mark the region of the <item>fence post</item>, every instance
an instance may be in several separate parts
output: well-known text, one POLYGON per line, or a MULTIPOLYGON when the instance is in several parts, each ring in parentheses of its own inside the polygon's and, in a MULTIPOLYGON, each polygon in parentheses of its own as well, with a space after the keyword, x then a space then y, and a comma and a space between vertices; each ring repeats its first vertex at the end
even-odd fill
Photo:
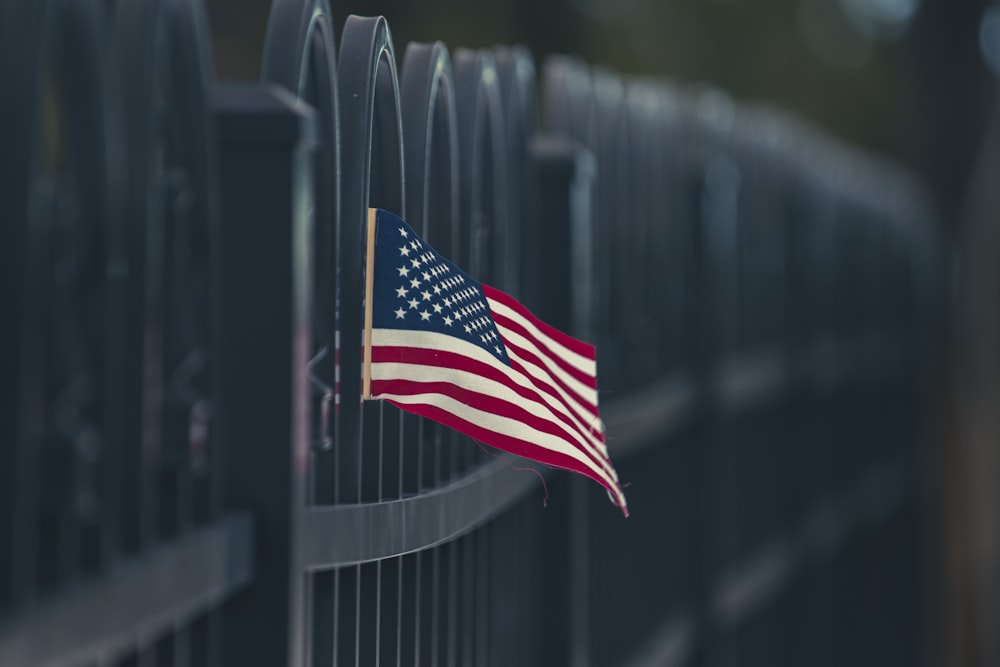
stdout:
POLYGON ((223 205, 223 279, 225 332, 223 406, 226 469, 225 502, 228 509, 252 510, 256 523, 256 578, 252 586, 226 603, 223 626, 223 654, 226 665, 303 665, 305 660, 303 635, 303 580, 298 557, 298 527, 304 502, 310 425, 307 358, 310 348, 310 236, 312 200, 312 151, 316 143, 313 111, 281 89, 248 84, 226 84, 216 88, 213 103, 221 147, 221 193, 223 205))
MULTIPOLYGON (((537 179, 535 229, 526 230, 534 240, 535 252, 525 259, 526 275, 537 275, 541 280, 524 282, 526 304, 555 327, 592 341, 593 312, 592 267, 593 263, 592 206, 596 167, 592 153, 574 141, 559 137, 544 136, 535 139, 529 146, 529 154, 537 179)), ((551 560, 546 558, 546 578, 552 588, 553 601, 565 594, 567 627, 550 629, 553 636, 564 629, 566 655, 561 655, 559 646, 549 649, 556 652, 551 657, 579 667, 589 664, 590 633, 588 527, 590 514, 588 500, 592 491, 583 479, 571 479, 569 488, 556 486, 571 499, 569 506, 564 506, 566 527, 547 534, 552 543, 544 550, 557 555, 551 560), (555 576, 557 572, 563 575, 560 580, 555 576)))

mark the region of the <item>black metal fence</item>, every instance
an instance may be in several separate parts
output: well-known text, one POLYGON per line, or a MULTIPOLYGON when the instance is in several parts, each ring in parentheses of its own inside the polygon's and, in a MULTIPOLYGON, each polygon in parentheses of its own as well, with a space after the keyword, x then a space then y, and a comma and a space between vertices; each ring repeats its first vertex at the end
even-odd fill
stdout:
POLYGON ((259 83, 216 83, 199 0, 4 0, 0 6, 0 652, 0 665, 116 665, 915 665, 921 657, 921 381, 940 280, 928 208, 907 177, 773 110, 736 104, 721 92, 630 78, 562 58, 548 60, 537 80, 531 56, 519 48, 449 51, 441 44, 410 44, 398 58, 385 19, 349 17, 339 29, 326 0, 274 0, 259 83), (628 487, 632 517, 622 520, 594 483, 546 471, 548 505, 536 476, 433 423, 360 399, 363 225, 369 205, 400 213, 437 248, 478 278, 511 292, 551 324, 597 342, 603 407, 612 457, 628 487))

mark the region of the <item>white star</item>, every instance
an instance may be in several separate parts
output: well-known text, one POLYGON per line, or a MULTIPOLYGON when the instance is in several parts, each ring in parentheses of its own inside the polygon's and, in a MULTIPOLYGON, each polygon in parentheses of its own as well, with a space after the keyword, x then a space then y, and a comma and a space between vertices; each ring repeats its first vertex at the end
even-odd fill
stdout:
POLYGON ((486 342, 486 337, 485 335, 481 335, 480 337, 481 339, 481 341, 484 345, 486 342))
POLYGON ((467 334, 471 334, 472 330, 470 326, 468 325, 464 325, 465 333, 467 334))
POLYGON ((410 249, 405 245, 399 249, 402 256, 408 256, 410 252, 410 249))
POLYGON ((410 280, 411 287, 416 288, 419 286, 420 282, 419 278, 415 278, 410 280))
POLYGON ((433 288, 434 290, 435 295, 439 295, 442 291, 440 286, 439 284, 435 284, 433 288))
POLYGON ((412 299, 408 302, 411 309, 416 309, 419 304, 418 300, 416 299, 412 299))
POLYGON ((399 228, 399 231, 402 237, 404 237, 404 238, 408 236, 408 234, 405 229, 406 228, 399 228))
POLYGON ((423 291, 421 295, 422 295, 423 300, 428 301, 432 298, 430 292, 426 291, 423 291))
POLYGON ((460 310, 455 313, 455 319, 457 320, 461 320, 463 316, 463 314, 461 310, 460 310))
POLYGON ((415 258, 410 260, 412 268, 417 269, 420 267, 420 260, 415 258))
POLYGON ((446 315, 444 318, 444 322, 447 326, 451 326, 453 323, 453 321, 451 317, 446 315))
POLYGON ((394 310, 397 319, 403 319, 405 315, 405 310, 402 308, 400 308, 395 311, 394 310))
POLYGON ((433 307, 435 313, 439 313, 443 310, 442 306, 438 303, 434 303, 432 307, 433 307))
POLYGON ((408 268, 404 266, 398 268, 399 276, 403 277, 407 276, 409 272, 409 268, 408 268))
POLYGON ((419 243, 415 240, 410 243, 410 247, 415 251, 419 248, 419 243))
POLYGON ((431 276, 430 277, 430 273, 425 271, 425 272, 422 273, 422 278, 423 276, 424 281, 429 281, 431 276))
POLYGON ((494 346, 495 351, 498 356, 501 354, 501 351, 499 346, 494 346))
POLYGON ((396 290, 398 296, 402 298, 406 297, 407 291, 405 287, 401 287, 396 290))
POLYGON ((448 307, 451 307, 451 301, 449 297, 445 297, 443 301, 444 305, 448 307))
POLYGON ((420 312, 421 320, 422 321, 429 321, 430 317, 430 313, 425 310, 420 312))

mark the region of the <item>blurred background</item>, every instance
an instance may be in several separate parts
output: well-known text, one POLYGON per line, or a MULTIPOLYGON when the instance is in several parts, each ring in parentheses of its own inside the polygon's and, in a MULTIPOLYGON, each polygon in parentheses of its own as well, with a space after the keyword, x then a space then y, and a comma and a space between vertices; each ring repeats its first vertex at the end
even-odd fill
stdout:
MULTIPOLYGON (((995 101, 1000 63, 1000 7, 984 0, 556 0, 510 0, 504 3, 475 0, 356 0, 330 3, 339 22, 350 14, 387 16, 399 55, 408 41, 442 41, 451 48, 524 43, 540 64, 549 53, 568 53, 624 73, 657 75, 683 83, 718 87, 742 101, 763 103, 791 111, 841 139, 903 164, 917 176, 931 196, 946 255, 953 264, 949 318, 942 322, 929 400, 936 436, 927 457, 927 500, 932 524, 926 528, 927 628, 935 629, 925 641, 929 664, 1000 665, 1000 430, 997 407, 1000 403, 1000 280, 996 268, 1000 253, 1000 142, 995 101)), ((257 79, 270 3, 266 0, 208 0, 217 77, 225 79, 257 79)))
MULTIPOLYGON (((549 53, 576 54, 592 64, 602 64, 624 73, 665 76, 678 81, 715 85, 744 101, 764 101, 798 113, 844 139, 908 163, 920 173, 939 199, 945 225, 958 227, 956 209, 965 195, 973 163, 984 136, 993 91, 988 59, 1000 67, 1000 19, 988 0, 575 0, 513 0, 489 3, 480 0, 358 0, 332 3, 334 15, 386 15, 399 53, 409 41, 442 41, 451 48, 520 43, 529 47, 538 63, 549 53)), ((208 0, 216 67, 221 78, 257 79, 270 4, 269 0, 208 0)))

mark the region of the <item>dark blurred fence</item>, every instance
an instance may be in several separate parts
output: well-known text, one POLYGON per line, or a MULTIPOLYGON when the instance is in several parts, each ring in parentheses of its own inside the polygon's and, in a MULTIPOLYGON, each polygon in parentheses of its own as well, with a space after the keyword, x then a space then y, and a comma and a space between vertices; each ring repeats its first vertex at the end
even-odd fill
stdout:
POLYGON ((448 52, 442 44, 411 44, 397 55, 385 20, 350 17, 339 28, 325 0, 274 0, 259 83, 216 83, 199 1, 2 0, 0 16, 0 665, 20 666, 373 665, 915 665, 921 657, 921 381, 940 280, 928 210, 908 178, 771 110, 737 105, 721 93, 622 77, 566 58, 548 61, 538 83, 531 57, 519 48, 448 52), (400 213, 432 243, 478 278, 511 292, 551 323, 597 342, 609 448, 628 489, 632 517, 624 520, 591 482, 548 473, 548 508, 537 479, 435 424, 360 399, 363 225, 369 205, 400 213))

